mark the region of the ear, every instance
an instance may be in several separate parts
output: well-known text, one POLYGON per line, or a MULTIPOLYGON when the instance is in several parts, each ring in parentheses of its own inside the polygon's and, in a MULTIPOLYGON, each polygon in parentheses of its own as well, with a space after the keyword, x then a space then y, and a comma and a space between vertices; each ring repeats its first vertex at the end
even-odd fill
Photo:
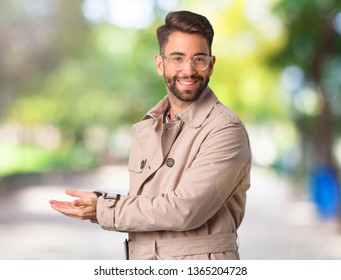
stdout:
POLYGON ((211 76, 213 72, 214 65, 216 60, 216 57, 214 56, 212 56, 212 59, 209 66, 209 76, 211 76))
POLYGON ((163 76, 164 74, 164 69, 163 60, 162 58, 158 53, 154 58, 157 71, 160 76, 163 76))

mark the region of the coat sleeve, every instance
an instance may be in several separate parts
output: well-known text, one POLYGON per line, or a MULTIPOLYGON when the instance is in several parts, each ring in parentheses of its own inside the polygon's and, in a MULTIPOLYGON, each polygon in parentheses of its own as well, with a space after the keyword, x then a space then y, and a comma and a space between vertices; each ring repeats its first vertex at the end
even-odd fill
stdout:
POLYGON ((156 231, 164 230, 179 231, 191 230, 199 227, 211 218, 230 198, 236 191, 246 191, 249 186, 248 182, 242 182, 245 172, 249 172, 251 161, 251 154, 247 132, 242 124, 231 124, 216 129, 210 133, 202 144, 196 158, 190 167, 184 173, 175 191, 171 191, 154 197, 148 197, 140 195, 123 196, 115 203, 115 207, 102 196, 99 200, 97 206, 97 219, 103 229, 127 232, 156 231))

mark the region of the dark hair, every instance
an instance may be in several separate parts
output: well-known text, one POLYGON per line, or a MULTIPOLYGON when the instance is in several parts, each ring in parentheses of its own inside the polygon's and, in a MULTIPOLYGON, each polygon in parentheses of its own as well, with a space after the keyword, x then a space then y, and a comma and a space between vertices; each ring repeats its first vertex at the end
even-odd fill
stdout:
POLYGON ((211 49, 214 33, 214 31, 210 23, 206 17, 192 12, 186 11, 175 11, 167 14, 165 20, 165 24, 161 26, 157 29, 157 37, 160 49, 160 53, 164 51, 165 46, 168 42, 169 35, 175 31, 179 31, 190 34, 199 34, 203 36, 207 41, 209 48, 210 54, 211 56, 211 49))

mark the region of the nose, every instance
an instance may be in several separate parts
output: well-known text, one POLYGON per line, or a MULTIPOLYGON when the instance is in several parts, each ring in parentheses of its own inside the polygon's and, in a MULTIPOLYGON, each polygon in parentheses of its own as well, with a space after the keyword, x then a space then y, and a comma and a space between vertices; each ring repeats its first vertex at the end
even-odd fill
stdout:
POLYGON ((188 57, 187 61, 184 62, 183 65, 182 73, 189 76, 196 72, 196 70, 193 65, 192 62, 193 61, 189 58, 188 57))

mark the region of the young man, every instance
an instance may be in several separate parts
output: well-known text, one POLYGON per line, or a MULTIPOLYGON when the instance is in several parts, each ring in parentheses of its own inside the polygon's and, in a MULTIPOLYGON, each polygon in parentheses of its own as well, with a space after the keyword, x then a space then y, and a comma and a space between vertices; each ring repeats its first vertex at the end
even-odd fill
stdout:
POLYGON ((88 219, 99 224, 104 229, 129 233, 129 239, 126 243, 128 259, 239 259, 237 240, 237 230, 241 223, 245 212, 246 192, 250 186, 251 153, 248 136, 245 127, 234 112, 220 103, 208 85, 216 59, 210 52, 214 33, 211 24, 204 16, 186 11, 168 13, 164 26, 158 27, 157 34, 161 53, 155 56, 157 72, 165 79, 167 94, 142 120, 133 126, 134 140, 129 159, 130 185, 129 195, 110 194, 99 192, 66 191, 70 196, 79 198, 72 202, 50 201, 52 208, 68 216, 83 219, 88 219))

